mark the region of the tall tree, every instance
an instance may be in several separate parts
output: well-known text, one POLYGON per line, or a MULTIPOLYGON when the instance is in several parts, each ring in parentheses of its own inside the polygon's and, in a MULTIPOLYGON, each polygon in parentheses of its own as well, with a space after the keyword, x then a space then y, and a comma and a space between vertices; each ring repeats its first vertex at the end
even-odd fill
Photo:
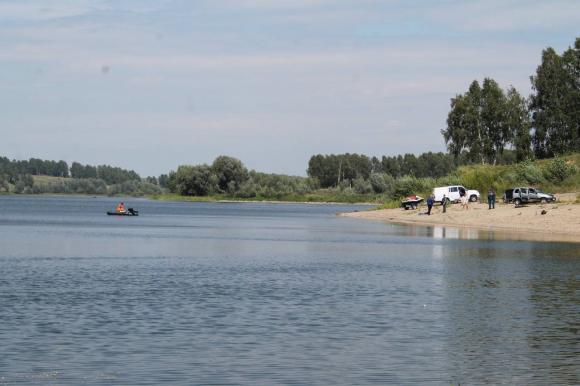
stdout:
POLYGON ((242 183, 248 179, 248 171, 241 161, 235 158, 227 156, 219 156, 214 161, 211 167, 213 173, 217 176, 219 189, 223 192, 227 192, 232 193, 239 189, 242 183))
POLYGON ((447 126, 442 132, 449 151, 457 158, 465 149, 468 159, 475 162, 484 162, 483 149, 483 140, 481 120, 481 87, 475 79, 471 84, 468 91, 463 95, 459 95, 451 99, 451 110, 448 115, 447 126))
POLYGON ((513 148, 515 149, 517 162, 520 162, 530 158, 532 155, 530 130, 531 124, 526 100, 520 95, 514 87, 509 87, 506 97, 506 119, 505 126, 507 131, 511 133, 512 138, 513 148))
POLYGON ((506 124, 506 99, 504 93, 495 80, 486 77, 483 82, 481 104, 482 141, 482 152, 486 162, 495 164, 502 154, 505 147, 511 140, 512 136, 506 124))
POLYGON ((451 99, 451 109, 448 116, 446 129, 441 131, 449 151, 457 160, 465 155, 468 162, 487 163, 496 163, 504 159, 503 154, 505 149, 513 146, 519 148, 525 158, 526 142, 529 138, 529 121, 525 102, 513 87, 509 89, 507 96, 494 79, 486 78, 483 82, 482 88, 477 81, 473 81, 466 93, 451 99))
POLYGON ((533 147, 537 157, 541 158, 578 150, 580 149, 580 38, 577 38, 574 47, 570 47, 562 56, 558 55, 554 49, 550 47, 542 51, 542 60, 535 73, 531 78, 533 93, 530 99, 530 107, 532 114, 534 132, 533 137, 533 147))

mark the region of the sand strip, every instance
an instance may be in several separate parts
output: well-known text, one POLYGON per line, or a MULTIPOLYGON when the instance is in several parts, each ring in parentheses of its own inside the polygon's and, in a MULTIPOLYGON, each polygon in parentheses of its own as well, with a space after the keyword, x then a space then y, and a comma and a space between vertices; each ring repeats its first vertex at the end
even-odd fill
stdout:
POLYGON ((580 204, 558 202, 546 204, 532 204, 521 207, 516 207, 511 204, 496 203, 495 209, 489 210, 487 204, 473 203, 469 205, 469 210, 463 210, 459 204, 448 205, 446 213, 442 213, 442 208, 438 205, 434 207, 430 216, 426 215, 426 205, 416 210, 392 209, 376 210, 347 213, 342 214, 343 216, 405 224, 462 229, 475 229, 494 233, 496 239, 522 239, 544 241, 553 241, 580 242, 580 204))

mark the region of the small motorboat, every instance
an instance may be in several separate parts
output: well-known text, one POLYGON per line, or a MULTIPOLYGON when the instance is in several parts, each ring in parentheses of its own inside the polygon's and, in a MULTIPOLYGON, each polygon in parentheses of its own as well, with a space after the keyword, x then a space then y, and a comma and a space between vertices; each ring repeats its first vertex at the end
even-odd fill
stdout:
POLYGON ((109 211, 108 210, 107 215, 116 216, 138 216, 139 214, 138 210, 136 210, 132 208, 128 208, 127 210, 122 212, 114 211, 109 211))
POLYGON ((423 198, 417 195, 412 195, 403 199, 401 203, 401 207, 402 207, 406 210, 412 209, 416 209, 420 203, 424 200, 423 198))

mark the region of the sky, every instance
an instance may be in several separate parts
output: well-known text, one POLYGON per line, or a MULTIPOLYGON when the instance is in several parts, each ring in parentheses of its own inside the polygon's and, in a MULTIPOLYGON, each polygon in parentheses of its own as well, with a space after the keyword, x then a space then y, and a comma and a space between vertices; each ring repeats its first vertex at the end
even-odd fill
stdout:
POLYGON ((492 0, 485 1, 371 0, 0 0, 0 156, 18 159, 38 158, 113 165, 135 170, 143 176, 164 174, 183 164, 211 163, 219 154, 239 158, 248 168, 270 173, 305 175, 310 157, 315 154, 359 153, 378 156, 446 150, 440 131, 445 128, 451 98, 466 91, 471 81, 491 77, 504 88, 513 86, 526 96, 532 92, 529 79, 539 64, 542 50, 550 46, 562 53, 580 34, 580 5, 578 1, 492 0))

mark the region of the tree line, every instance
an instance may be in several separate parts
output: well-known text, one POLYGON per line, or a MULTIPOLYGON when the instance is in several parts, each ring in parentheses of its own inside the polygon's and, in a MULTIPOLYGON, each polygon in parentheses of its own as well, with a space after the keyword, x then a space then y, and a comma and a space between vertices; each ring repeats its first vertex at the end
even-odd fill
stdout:
POLYGON ((454 170, 459 162, 451 155, 440 152, 428 152, 417 156, 409 154, 394 156, 382 156, 381 159, 360 154, 345 154, 315 155, 310 158, 307 171, 309 177, 316 179, 323 188, 337 187, 345 184, 349 184, 356 179, 369 180, 373 174, 387 174, 391 177, 398 178, 405 176, 412 176, 421 178, 428 177, 435 178, 447 175, 454 170))
POLYGON ((73 162, 70 168, 70 173, 72 178, 88 178, 101 179, 108 184, 118 184, 127 181, 140 181, 141 177, 134 170, 126 170, 118 167, 114 167, 107 165, 100 165, 96 166, 88 165, 83 165, 77 162, 73 162))
POLYGON ((69 169, 68 164, 64 161, 60 161, 44 160, 36 158, 31 158, 28 160, 12 160, 12 161, 5 157, 0 157, 0 175, 4 175, 12 177, 29 174, 32 175, 45 175, 57 177, 69 177, 69 169))
POLYGON ((308 193, 317 188, 316 182, 308 178, 282 175, 261 173, 253 170, 249 171, 241 161, 233 157, 227 156, 218 156, 211 165, 204 164, 196 165, 181 165, 174 171, 170 172, 167 178, 167 186, 170 192, 185 196, 201 196, 224 195, 241 198, 281 198, 291 195, 308 193))
POLYGON ((141 195, 161 193, 160 183, 166 183, 167 176, 141 178, 135 171, 107 165, 83 165, 77 162, 73 162, 70 167, 65 161, 56 161, 33 158, 26 160, 11 160, 6 157, 0 157, 0 192, 8 192, 32 194, 45 193, 80 194, 108 194, 113 195, 118 194, 141 195), (42 176, 61 177, 55 181, 35 181, 34 176, 42 176))
POLYGON ((448 115, 446 128, 441 131, 449 152, 456 158, 463 157, 472 162, 495 164, 500 163, 506 149, 513 149, 518 162, 533 158, 548 158, 580 150, 580 38, 577 38, 574 45, 560 55, 551 47, 545 49, 535 75, 530 77, 533 93, 527 99, 523 97, 512 87, 503 91, 495 80, 486 77, 481 84, 475 79, 466 92, 451 99, 451 109, 448 115))

